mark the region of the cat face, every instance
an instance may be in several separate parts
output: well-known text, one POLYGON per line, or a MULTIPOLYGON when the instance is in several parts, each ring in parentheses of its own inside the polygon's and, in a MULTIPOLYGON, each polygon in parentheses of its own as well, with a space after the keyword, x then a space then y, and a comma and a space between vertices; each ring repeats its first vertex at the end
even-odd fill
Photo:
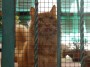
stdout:
MULTIPOLYGON (((46 36, 51 35, 49 36, 56 34, 57 30, 57 24, 56 13, 56 9, 55 5, 54 5, 51 10, 50 12, 39 13, 38 16, 38 34, 41 36, 46 36)), ((32 19, 36 18, 34 17, 35 9, 33 7, 31 11, 33 12, 31 14, 30 12, 32 19)))
POLYGON ((55 17, 53 16, 48 12, 49 13, 40 13, 38 16, 38 30, 40 35, 52 35, 56 33, 57 28, 55 27, 57 27, 57 23, 55 22, 57 22, 55 17))

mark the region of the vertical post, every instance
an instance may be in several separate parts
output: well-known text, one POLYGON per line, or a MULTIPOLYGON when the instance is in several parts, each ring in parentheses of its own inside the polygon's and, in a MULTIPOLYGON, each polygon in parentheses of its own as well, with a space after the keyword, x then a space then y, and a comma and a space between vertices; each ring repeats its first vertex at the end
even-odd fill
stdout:
POLYGON ((81 55, 81 59, 80 57, 81 61, 81 67, 84 67, 84 59, 83 61, 84 55, 84 0, 81 0, 80 5, 80 45, 81 43, 80 47, 81 53, 80 51, 81 55))
POLYGON ((34 43, 35 41, 34 48, 34 60, 35 64, 34 62, 34 67, 38 67, 38 0, 35 0, 35 19, 34 24, 35 22, 34 27, 35 40, 34 43))
POLYGON ((3 22, 3 31, 2 36, 3 34, 2 41, 2 64, 1 62, 2 66, 3 67, 14 67, 14 50, 15 40, 15 36, 14 38, 15 34, 14 36, 15 32, 14 29, 15 29, 14 25, 15 26, 14 22, 15 20, 15 0, 2 0, 2 8, 3 18, 2 16, 3 22))
POLYGON ((80 12, 79 5, 80 4, 79 0, 76 0, 77 6, 77 14, 79 15, 80 12))
POLYGON ((61 0, 57 0, 57 67, 61 67, 61 22, 60 24, 61 20, 60 22, 61 18, 61 0))

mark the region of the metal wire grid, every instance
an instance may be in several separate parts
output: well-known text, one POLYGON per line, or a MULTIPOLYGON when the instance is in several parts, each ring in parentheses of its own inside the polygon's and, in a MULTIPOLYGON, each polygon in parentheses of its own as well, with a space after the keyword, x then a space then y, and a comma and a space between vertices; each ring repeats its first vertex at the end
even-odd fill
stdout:
POLYGON ((80 57, 83 56, 84 58, 84 54, 81 53, 80 54, 80 50, 84 53, 84 49, 80 48, 80 42, 82 45, 81 47, 84 47, 84 35, 81 34, 84 34, 84 28, 81 27, 83 27, 84 24, 82 24, 84 20, 84 16, 83 13, 84 15, 83 10, 84 12, 83 8, 84 9, 83 5, 84 7, 84 2, 83 1, 75 0, 74 1, 70 0, 66 1, 68 0, 65 0, 60 2, 64 3, 61 5, 61 9, 62 13, 61 11, 62 15, 61 20, 62 25, 61 23, 62 29, 62 42, 61 40, 62 44, 64 43, 64 44, 66 48, 63 47, 63 44, 62 46, 62 50, 65 50, 61 52, 63 53, 61 54, 65 54, 64 59, 63 57, 62 62, 64 65, 62 66, 67 67, 81 67, 79 66, 83 67, 84 66, 83 63, 84 61, 81 61, 82 63, 80 63, 80 58, 82 60, 80 57), (77 48, 78 47, 79 47, 77 52, 77 56, 76 54, 75 51, 76 53, 75 49, 77 50, 77 48), (78 59, 78 55, 80 55, 79 58, 78 59), (79 62, 76 62, 76 60, 79 61, 79 62), (76 49, 75 47, 74 49, 75 45, 76 47, 76 49), (77 45, 78 45, 77 47, 76 45, 77 45), (82 28, 82 31, 81 29, 82 28), (67 48, 68 47, 70 48, 67 48))
POLYGON ((19 16, 20 22, 22 24, 28 25, 26 24, 29 22, 30 16, 29 15, 30 7, 33 7, 34 5, 34 0, 16 0, 16 15, 19 16))
MULTIPOLYGON (((53 0, 44 0, 42 1, 42 0, 36 0, 36 3, 37 3, 37 1, 38 1, 38 13, 43 13, 43 12, 47 12, 50 11, 50 9, 52 8, 53 4, 56 4, 56 1, 53 0)), ((39 67, 37 65, 41 64, 43 62, 37 61, 37 62, 35 62, 35 65, 36 65, 35 67, 39 67)), ((59 56, 58 59, 59 61, 58 62, 60 63, 60 59, 59 59, 60 58, 60 55, 58 55, 59 56)), ((35 33, 37 35, 36 38, 37 39, 38 35, 37 35, 37 31, 36 31, 36 33, 35 33)), ((37 57, 38 56, 38 54, 37 55, 35 54, 35 57, 37 57)), ((37 47, 36 49, 39 49, 40 50, 40 48, 37 47)), ((47 49, 43 48, 44 50, 47 50, 47 49)), ((58 64, 58 67, 60 66, 60 64, 58 64)), ((36 5, 36 8, 37 8, 37 5, 36 5)), ((36 44, 36 46, 39 44, 36 44)), ((40 58, 37 59, 39 60, 40 58)), ((49 44, 47 44, 48 46, 49 44)), ((35 50, 37 52, 37 50, 35 50)), ((50 51, 48 51, 49 53, 50 51)), ((49 60, 48 62, 50 62, 49 60)), ((37 30, 38 30, 38 27, 37 30)), ((38 16, 36 18, 38 17, 38 16)), ((52 61, 54 63, 53 61, 52 61)), ((38 20, 37 20, 38 21, 38 20)), ((38 23, 38 22, 37 22, 38 23)), ((37 25, 36 25, 37 26, 37 25)), ((39 32, 39 31, 38 32, 39 32)), ((37 40, 36 41, 37 41, 37 40)), ((58 46, 59 47, 59 46, 58 46)), ((59 51, 59 50, 58 50, 59 51)), ((60 54, 60 53, 59 53, 60 54)), ((46 58, 47 59, 47 58, 46 58)))
MULTIPOLYGON (((13 66, 18 67, 18 62, 17 64, 18 59, 17 59, 21 53, 22 49, 23 51, 24 46, 26 43, 27 40, 28 42, 28 37, 32 37, 28 35, 28 28, 31 26, 29 26, 31 21, 29 20, 31 19, 30 14, 30 9, 32 6, 33 8, 35 4, 34 0, 16 0, 16 5, 15 18, 15 28, 16 34, 15 35, 16 39, 15 37, 16 41, 15 45, 16 43, 15 48, 15 53, 14 51, 15 54, 14 59, 15 57, 14 62, 15 60, 15 65, 13 66)), ((27 44, 28 46, 28 43, 27 44)), ((28 49, 28 48, 27 47, 27 49, 28 49)))
MULTIPOLYGON (((78 14, 76 13, 76 14, 74 14, 70 12, 70 9, 67 9, 67 8, 70 8, 70 6, 67 7, 67 5, 66 5, 67 2, 68 1, 64 0, 65 2, 64 2, 64 6, 61 5, 61 10, 62 11, 61 14, 63 17, 61 17, 61 22, 62 22, 62 34, 64 33, 65 35, 62 35, 62 38, 65 37, 65 39, 61 41, 64 41, 66 47, 67 41, 69 41, 69 43, 70 43, 70 40, 69 39, 66 39, 67 37, 74 37, 75 39, 76 36, 75 33, 77 32, 77 33, 80 33, 80 31, 79 30, 75 31, 76 29, 79 29, 80 26, 79 19, 77 18, 78 14), (69 35, 69 36, 66 36, 66 34, 74 33, 74 35, 69 35), (70 17, 74 15, 74 18, 70 17), (73 28, 73 32, 71 28, 73 28), (68 23, 67 23, 67 20, 68 20, 68 23), (65 22, 63 23, 63 21, 65 22), (76 24, 75 22, 77 22, 76 24), (69 12, 67 13, 67 12, 69 12), (64 17, 64 16, 66 16, 64 17), (76 21, 76 20, 78 20, 76 21), (70 23, 68 24, 68 23, 70 23), (74 25, 72 26, 72 25, 74 25), (64 10, 63 9, 64 9, 64 10), (62 10, 63 10, 63 11, 62 10), (67 10, 68 10, 68 11, 67 10), (66 17, 66 18, 65 18, 66 17), (72 23, 73 22, 73 23, 72 23), (77 26, 77 27, 76 27, 77 26)), ((72 66, 72 62, 69 62, 67 63, 67 59, 65 59, 65 62, 62 61, 62 63, 64 63, 65 66, 64 67, 68 67, 68 66, 71 67, 72 66), (67 64, 69 65, 67 66, 67 64), (69 63, 69 64, 68 64, 69 63)), ((75 63, 74 61, 73 66, 76 67, 78 66, 79 67, 80 65, 79 63, 75 63)), ((71 1, 69 0, 68 4, 72 4, 70 3, 71 1)), ((77 37, 80 38, 79 34, 78 35, 77 37)), ((62 3, 62 0, 61 0, 61 3, 62 3)), ((25 15, 25 13, 22 14, 25 15)), ((50 2, 48 1, 49 4, 50 2)), ((24 3, 24 0, 23 3, 24 3)), ((72 7, 75 8, 75 7, 72 7)), ((19 15, 19 14, 16 14, 19 15)), ((70 44, 69 45, 71 46, 70 44)), ((72 39, 74 39, 72 38, 72 39)), ((27 1, 28 2, 28 1, 27 1)), ((45 2, 44 2, 45 3, 45 2)), ((45 7, 44 7, 45 8, 45 7)), ((24 11, 24 10, 23 10, 24 11)), ((27 10, 28 11, 28 10, 27 10)), ((83 37, 83 36, 82 36, 83 37)), ((72 43, 73 44, 73 43, 72 43)))
MULTIPOLYGON (((62 33, 62 38, 61 43, 62 41, 61 45, 62 47, 64 43, 64 45, 66 48, 68 44, 69 46, 69 48, 73 48, 72 44, 73 45, 75 46, 75 42, 77 45, 79 43, 80 45, 80 39, 79 41, 80 37, 80 34, 77 33, 81 33, 83 32, 81 31, 82 32, 78 31, 80 30, 80 25, 83 26, 80 24, 80 20, 79 22, 80 18, 78 18, 83 16, 80 15, 79 17, 80 12, 79 14, 80 10, 79 11, 80 7, 79 4, 82 4, 77 0, 76 1, 68 0, 69 1, 63 0, 64 1, 61 0, 60 4, 61 2, 60 7, 61 5, 61 19, 62 33), (76 3, 78 7, 74 6, 72 8, 71 6, 72 4, 70 3, 75 2, 76 2, 76 3), (75 7, 77 10, 77 12, 76 13, 71 11, 71 8, 74 9, 75 7), (71 42, 72 41, 74 42, 71 42)), ((54 0, 51 1, 47 0, 46 1, 44 0, 43 2, 40 0, 39 1, 38 9, 39 7, 38 12, 40 13, 41 12, 45 12, 50 10, 48 9, 52 7, 51 6, 50 4, 52 4, 52 5, 56 3, 55 1, 54 3, 54 0), (44 5, 41 5, 42 4, 44 5)), ((68 55, 66 58, 61 58, 62 62, 62 67, 64 64, 64 67, 70 66, 68 67, 72 66, 76 67, 77 66, 81 66, 80 63, 72 62, 71 61, 73 60, 70 60, 70 57, 68 61, 68 55), (64 59, 64 63, 63 61, 64 59)), ((23 4, 28 5, 28 3, 29 5, 30 7, 30 5, 29 2, 30 3, 32 3, 28 1, 26 2, 22 1, 24 2, 20 2, 19 7, 16 8, 20 8, 18 10, 19 12, 21 8, 23 10, 20 12, 24 12, 27 8, 27 12, 29 8, 22 5, 25 5, 23 4)), ((66 51, 65 50, 67 51, 67 50, 65 47, 63 50, 63 46, 62 49, 62 50, 66 51)), ((25 16, 25 13, 23 13, 23 16, 25 16)), ((27 21, 27 18, 23 19, 27 21)), ((72 58, 75 58, 75 56, 72 56, 72 58)), ((77 59, 78 61, 81 59, 77 59)), ((24 20, 22 19, 21 19, 22 21, 24 20)), ((63 51, 62 55, 64 53, 63 51)), ((37 67, 37 62, 36 65, 37 67)))
MULTIPOLYGON (((30 10, 28 11, 28 9, 30 9, 30 7, 31 7, 35 5, 35 7, 36 9, 35 9, 35 17, 37 19, 37 13, 41 13, 41 12, 47 12, 47 11, 50 11, 51 8, 52 8, 53 4, 55 4, 56 2, 54 2, 54 0, 51 1, 51 0, 49 1, 49 0, 46 0, 46 1, 44 0, 42 1, 41 0, 38 1, 38 0, 35 0, 35 2, 29 2, 29 1, 25 2, 25 0, 24 0, 21 2, 21 0, 18 0, 18 4, 20 4, 18 5, 16 4, 16 15, 18 15, 16 16, 16 20, 17 20, 17 16, 19 16, 19 19, 21 21, 19 24, 22 24, 22 21, 24 21, 25 20, 25 22, 24 22, 26 24, 27 21, 30 20, 30 16, 29 19, 27 19, 28 17, 24 18, 26 15, 25 15, 25 12, 29 12, 30 10), (25 7, 25 5, 28 5, 29 4, 29 5, 33 3, 34 5, 29 6, 29 8, 28 7, 25 7), (38 5, 37 2, 39 2, 39 7, 38 5), (37 8, 39 8, 39 12, 37 8), (45 6, 45 4, 48 4, 45 6), (21 16, 23 15, 24 17, 21 16), (50 7, 49 5, 51 5, 50 7), (20 14, 21 11, 21 14, 20 14), (42 10, 44 10, 42 11, 42 10), (46 10, 48 10, 46 11, 46 10), (21 14, 23 14, 21 15, 21 14), (41 4, 42 4, 42 5, 41 4), (44 4, 44 5, 43 4, 44 4), (43 6, 42 6, 43 5, 43 6), (27 9, 27 10, 26 9, 27 9)), ((38 39, 37 36, 39 35, 37 33, 38 28, 37 28, 37 22, 38 20, 35 21, 35 58, 34 58, 35 59, 35 65, 33 66, 38 67, 38 55, 37 52, 38 52, 37 43, 38 43, 38 40, 37 40, 38 39)), ((16 40, 16 41, 20 41, 20 40, 16 40)), ((17 32, 17 33, 20 33, 20 32, 17 32)), ((19 46, 20 44, 17 45, 19 46)), ((25 32, 22 32, 25 33, 25 32)), ((29 15, 29 14, 27 13, 29 15)), ((23 24, 24 25, 24 24, 23 24)))

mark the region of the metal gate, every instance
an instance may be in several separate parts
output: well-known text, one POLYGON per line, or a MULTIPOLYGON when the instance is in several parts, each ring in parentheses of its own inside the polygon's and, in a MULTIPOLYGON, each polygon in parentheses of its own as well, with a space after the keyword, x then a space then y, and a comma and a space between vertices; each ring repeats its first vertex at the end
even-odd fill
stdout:
POLYGON ((2 60, 1 67, 88 67, 90 66, 90 56, 89 51, 90 53, 89 42, 89 19, 90 12, 89 9, 90 1, 88 0, 7 0, 2 0, 2 21, 3 23, 1 24, 2 28, 2 51, 2 60), (40 32, 42 28, 43 25, 43 27, 46 25, 47 28, 44 28, 44 31, 41 34, 40 32), (54 35, 56 32, 56 36, 51 34, 52 33, 47 33, 51 31, 54 35), (43 37, 41 41, 40 39, 41 35, 45 36, 43 37), (53 22, 53 21, 57 23, 51 24, 50 21, 53 22), (53 26, 56 26, 56 31, 54 32, 55 27, 53 26), (50 25, 53 29, 49 29, 50 25), (38 25, 42 22, 44 23, 42 24, 38 25), (30 62, 30 58, 32 61, 33 62, 30 62), (30 63, 32 63, 33 65, 31 66, 30 63), (56 15, 52 17, 51 17, 52 15, 56 15), (53 20, 49 20, 49 18, 51 19, 53 20), (53 43, 50 43, 51 41, 53 43), (46 56, 50 55, 49 56, 49 57, 46 56), (42 17, 44 16, 45 18, 42 17), (49 25, 47 24, 50 23, 49 25), (48 34, 50 35, 45 35, 48 34), (43 39, 46 38, 45 40, 43 39), (56 10, 55 8, 56 6, 56 10), (54 10, 54 14, 53 12, 54 10), (48 42, 49 40, 50 42, 48 42), (46 51, 46 55, 45 53, 46 51), (31 56, 32 54, 32 58, 31 56), (33 56, 33 60, 32 59, 33 56), (53 37, 50 37, 51 36, 53 37), (55 38, 56 37, 56 40, 55 38), (41 46, 42 45, 44 46, 41 46), (54 55, 56 56, 53 56, 54 55))

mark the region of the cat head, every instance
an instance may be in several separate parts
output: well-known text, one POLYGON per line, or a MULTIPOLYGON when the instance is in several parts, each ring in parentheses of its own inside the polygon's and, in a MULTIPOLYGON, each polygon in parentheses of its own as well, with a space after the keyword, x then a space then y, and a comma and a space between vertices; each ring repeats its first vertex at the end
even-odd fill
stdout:
MULTIPOLYGON (((48 35, 53 35, 53 34, 56 34, 57 31, 56 6, 54 5, 51 10, 49 12, 38 13, 38 33, 39 33, 39 35, 43 36, 42 35, 48 36, 48 35)), ((31 23, 34 23, 34 19, 35 19, 35 8, 32 7, 30 12, 30 15, 31 15, 31 21, 32 21, 31 23)), ((35 27, 33 26, 33 27, 35 27)), ((33 24, 34 25, 34 24, 33 24)))
MULTIPOLYGON (((53 16, 56 17, 56 6, 54 4, 53 6, 49 13, 53 16)), ((35 13, 35 8, 31 7, 30 10, 30 16, 33 17, 34 17, 35 13)))

